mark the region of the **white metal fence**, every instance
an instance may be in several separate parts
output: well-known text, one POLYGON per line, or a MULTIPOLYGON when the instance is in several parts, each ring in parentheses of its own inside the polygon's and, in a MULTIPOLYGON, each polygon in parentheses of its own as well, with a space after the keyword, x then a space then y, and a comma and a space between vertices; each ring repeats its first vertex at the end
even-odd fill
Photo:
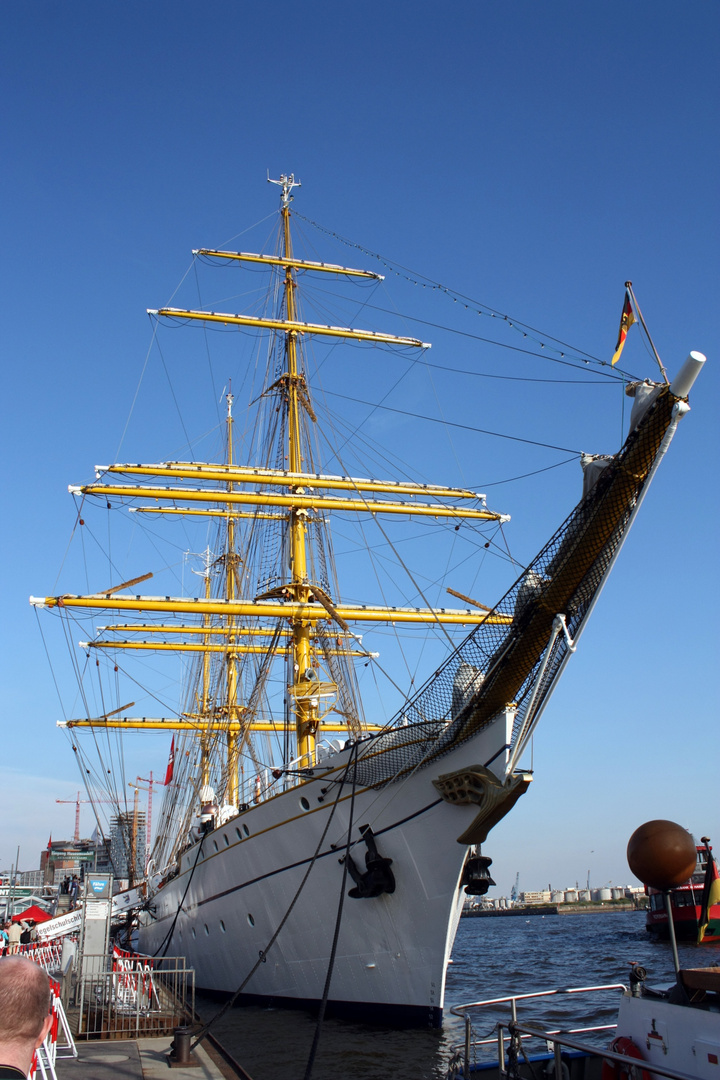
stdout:
POLYGON ((115 948, 109 970, 104 957, 83 957, 83 969, 75 988, 74 1001, 78 1011, 77 1035, 83 1038, 129 1038, 153 1034, 168 1034, 194 1014, 195 999, 194 970, 186 967, 184 958, 165 958, 161 960, 124 952, 115 948))

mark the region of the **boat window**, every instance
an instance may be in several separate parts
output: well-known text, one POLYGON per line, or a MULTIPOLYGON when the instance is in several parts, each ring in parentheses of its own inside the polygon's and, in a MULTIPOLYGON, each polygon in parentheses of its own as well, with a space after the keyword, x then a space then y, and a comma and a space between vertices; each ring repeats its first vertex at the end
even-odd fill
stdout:
POLYGON ((226 928, 223 920, 220 920, 220 927, 222 932, 224 933, 226 932, 226 928))
POLYGON ((248 913, 247 918, 248 922, 250 926, 254 926, 255 922, 254 918, 252 914, 248 913))
POLYGON ((207 924, 204 924, 204 927, 205 933, 208 937, 209 935, 209 929, 207 924))
POLYGON ((249 837, 250 834, 248 826, 245 824, 243 824, 243 830, 245 834, 246 837, 249 837))
POLYGON ((191 930, 193 938, 196 938, 196 932, 194 927, 192 927, 191 930))
POLYGON ((242 834, 239 828, 236 828, 235 830, 238 840, 242 840, 242 834))
POLYGON ((223 834, 223 836, 224 842, 226 846, 229 846, 229 839, 227 835, 228 834, 223 834))
POLYGON ((300 805, 304 812, 310 810, 310 805, 308 801, 304 796, 300 800, 300 805))
POLYGON ((218 850, 218 844, 216 840, 213 841, 214 848, 217 853, 218 850))

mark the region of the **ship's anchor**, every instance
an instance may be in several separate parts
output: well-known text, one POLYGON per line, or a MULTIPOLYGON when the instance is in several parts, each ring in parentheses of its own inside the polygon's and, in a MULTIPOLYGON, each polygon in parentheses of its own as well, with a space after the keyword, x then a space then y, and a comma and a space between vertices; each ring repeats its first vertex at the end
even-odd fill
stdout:
POLYGON ((366 871, 362 874, 350 853, 339 860, 341 864, 347 859, 347 869, 355 884, 348 894, 352 898, 373 898, 385 893, 392 894, 395 890, 395 878, 390 868, 392 860, 379 854, 372 828, 368 825, 362 825, 359 829, 367 848, 365 856, 366 871))
POLYGON ((460 884, 465 886, 465 894, 472 896, 480 896, 485 895, 490 887, 496 884, 490 875, 489 868, 493 859, 475 852, 467 859, 460 884))

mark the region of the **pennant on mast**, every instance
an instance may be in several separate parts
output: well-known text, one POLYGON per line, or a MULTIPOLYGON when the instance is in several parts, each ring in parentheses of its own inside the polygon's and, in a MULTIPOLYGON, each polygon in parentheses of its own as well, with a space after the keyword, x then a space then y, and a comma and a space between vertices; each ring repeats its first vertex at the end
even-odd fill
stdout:
POLYGON ((636 321, 629 290, 626 288, 625 298, 622 311, 620 324, 618 338, 611 364, 612 367, 617 363, 623 350, 629 328, 636 321))
POLYGON ((168 786, 172 782, 174 771, 175 749, 175 738, 173 734, 169 757, 164 782, 164 786, 168 786))

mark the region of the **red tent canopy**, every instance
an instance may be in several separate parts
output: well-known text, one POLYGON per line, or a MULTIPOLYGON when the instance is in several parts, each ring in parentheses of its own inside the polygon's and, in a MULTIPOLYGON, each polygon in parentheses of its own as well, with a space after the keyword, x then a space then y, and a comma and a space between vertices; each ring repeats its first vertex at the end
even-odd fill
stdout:
POLYGON ((14 915, 11 921, 16 922, 32 920, 37 923, 48 921, 51 917, 48 913, 40 908, 36 905, 32 905, 21 913, 14 915))

